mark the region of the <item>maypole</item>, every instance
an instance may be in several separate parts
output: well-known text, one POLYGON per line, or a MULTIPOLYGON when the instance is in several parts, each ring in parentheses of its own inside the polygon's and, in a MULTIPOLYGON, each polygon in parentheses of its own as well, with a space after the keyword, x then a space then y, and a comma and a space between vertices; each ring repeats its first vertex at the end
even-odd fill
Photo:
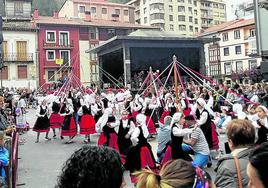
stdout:
POLYGON ((176 66, 177 58, 174 54, 173 56, 173 60, 174 68, 174 84, 175 88, 176 102, 177 107, 176 108, 178 112, 178 90, 177 75, 177 67, 176 66))

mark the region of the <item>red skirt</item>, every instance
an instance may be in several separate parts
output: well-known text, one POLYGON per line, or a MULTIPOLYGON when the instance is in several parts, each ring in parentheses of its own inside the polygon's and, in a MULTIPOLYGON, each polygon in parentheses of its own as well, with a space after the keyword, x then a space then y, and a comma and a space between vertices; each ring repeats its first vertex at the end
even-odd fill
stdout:
POLYGON ((62 128, 61 135, 62 136, 75 136, 77 132, 75 122, 73 117, 72 116, 70 123, 69 129, 67 130, 68 129, 64 130, 62 128))
POLYGON ((184 117, 185 116, 186 116, 190 115, 191 111, 191 108, 187 108, 183 110, 184 117))
POLYGON ((154 158, 152 155, 152 152, 147 148, 149 147, 143 146, 145 147, 141 147, 140 153, 141 163, 141 168, 144 169, 145 167, 149 167, 151 169, 155 169, 155 165, 154 158))
POLYGON ((95 122, 94 118, 90 115, 86 114, 87 115, 83 115, 81 118, 80 125, 80 134, 83 135, 93 134, 96 133, 95 128, 95 122))
POLYGON ((168 161, 172 159, 172 151, 171 146, 168 145, 164 156, 161 162, 161 166, 162 166, 168 161))
MULTIPOLYGON (((119 151, 119 149, 117 143, 117 137, 116 133, 110 133, 110 138, 108 146, 115 149, 115 150, 119 151)), ((105 138, 103 131, 100 135, 100 136, 98 140, 98 145, 105 145, 107 141, 106 136, 105 138)))
POLYGON ((61 128, 63 123, 64 117, 59 115, 58 113, 52 113, 50 117, 50 124, 51 128, 61 128))
POLYGON ((216 131, 216 127, 214 123, 212 121, 211 125, 212 139, 212 148, 209 149, 214 150, 218 150, 219 148, 219 141, 218 136, 216 131))
POLYGON ((151 134, 155 134, 157 132, 153 121, 152 120, 148 115, 146 118, 146 124, 148 128, 149 133, 151 134))

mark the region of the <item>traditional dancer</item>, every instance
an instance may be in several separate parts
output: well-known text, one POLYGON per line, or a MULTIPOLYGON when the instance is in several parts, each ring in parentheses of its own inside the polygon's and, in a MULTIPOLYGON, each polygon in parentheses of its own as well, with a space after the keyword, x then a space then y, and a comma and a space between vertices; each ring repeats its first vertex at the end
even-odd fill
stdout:
POLYGON ((98 141, 98 145, 103 145, 111 147, 117 150, 118 150, 117 139, 117 135, 114 128, 118 126, 119 126, 119 122, 115 117, 113 114, 113 112, 112 108, 106 108, 104 111, 104 113, 101 118, 100 118, 96 124, 96 131, 97 133, 101 133, 98 141))
POLYGON ((268 142, 268 111, 266 107, 264 106, 258 106, 256 110, 257 112, 257 119, 258 119, 254 124, 256 128, 257 126, 258 139, 256 143, 258 145, 264 142, 268 142))
POLYGON ((50 129, 50 125, 48 117, 48 109, 45 98, 43 100, 40 106, 38 106, 37 112, 36 114, 38 118, 37 119, 34 125, 33 130, 33 131, 37 132, 37 138, 36 143, 40 142, 39 141, 39 137, 41 132, 45 132, 46 134, 45 139, 50 140, 51 140, 48 136, 49 131, 50 129))
POLYGON ((129 114, 127 110, 126 110, 122 112, 122 119, 121 117, 118 133, 118 138, 117 142, 119 149, 120 154, 126 156, 129 150, 132 145, 130 138, 135 128, 135 124, 133 123, 133 119, 129 117, 129 114))
POLYGON ((174 159, 182 159, 186 160, 191 161, 192 159, 188 154, 183 151, 182 146, 184 136, 189 135, 191 132, 192 134, 192 129, 184 128, 183 127, 185 121, 183 113, 179 112, 178 112, 174 114, 171 121, 171 141, 167 147, 165 154, 161 163, 164 164, 169 160, 174 159))
POLYGON ((69 136, 69 141, 65 143, 71 143, 76 135, 77 131, 74 118, 73 115, 74 110, 73 109, 72 101, 71 99, 67 99, 66 98, 65 103, 62 108, 64 113, 61 114, 64 118, 62 130, 61 135, 62 140, 64 136, 69 136))
POLYGON ((50 125, 53 131, 53 138, 56 138, 56 133, 55 129, 61 129, 63 124, 64 117, 59 114, 60 109, 60 105, 56 102, 53 102, 52 105, 52 111, 51 115, 49 119, 50 121, 50 125))
POLYGON ((137 127, 135 127, 134 131, 131 136, 132 146, 127 155, 125 165, 124 163, 125 168, 131 172, 138 171, 136 170, 141 170, 142 168, 149 167, 150 169, 154 169, 156 168, 155 161, 151 148, 151 146, 147 141, 149 134, 146 124, 146 118, 147 117, 142 114, 138 114, 136 118, 137 123, 137 127))
POLYGON ((89 143, 90 141, 90 134, 94 134, 95 132, 95 121, 92 115, 91 114, 91 109, 85 105, 84 105, 79 109, 78 114, 81 118, 80 123, 80 133, 81 135, 85 135, 85 139, 84 141, 85 143, 89 143))

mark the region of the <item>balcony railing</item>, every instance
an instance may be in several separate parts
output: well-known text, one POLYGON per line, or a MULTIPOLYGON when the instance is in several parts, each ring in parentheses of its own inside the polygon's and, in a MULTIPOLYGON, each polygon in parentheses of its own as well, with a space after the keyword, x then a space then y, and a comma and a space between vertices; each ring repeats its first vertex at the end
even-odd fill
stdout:
POLYGON ((248 48, 250 49, 246 49, 245 52, 246 56, 253 56, 257 55, 257 49, 255 48, 248 48))
POLYGON ((74 45, 73 40, 69 41, 70 40, 61 40, 58 42, 57 40, 55 43, 51 42, 46 42, 44 39, 43 43, 43 47, 46 49, 53 49, 57 48, 66 49, 70 49, 74 47, 74 45))
POLYGON ((4 62, 33 62, 33 53, 6 53, 8 54, 4 54, 4 59, 3 57, 4 62))

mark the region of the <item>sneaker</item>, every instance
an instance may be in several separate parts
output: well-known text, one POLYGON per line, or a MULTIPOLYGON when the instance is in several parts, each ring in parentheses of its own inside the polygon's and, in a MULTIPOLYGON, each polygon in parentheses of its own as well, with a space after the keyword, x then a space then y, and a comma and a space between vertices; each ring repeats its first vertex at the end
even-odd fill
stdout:
POLYGON ((47 137, 44 138, 49 141, 51 140, 51 138, 47 137))

